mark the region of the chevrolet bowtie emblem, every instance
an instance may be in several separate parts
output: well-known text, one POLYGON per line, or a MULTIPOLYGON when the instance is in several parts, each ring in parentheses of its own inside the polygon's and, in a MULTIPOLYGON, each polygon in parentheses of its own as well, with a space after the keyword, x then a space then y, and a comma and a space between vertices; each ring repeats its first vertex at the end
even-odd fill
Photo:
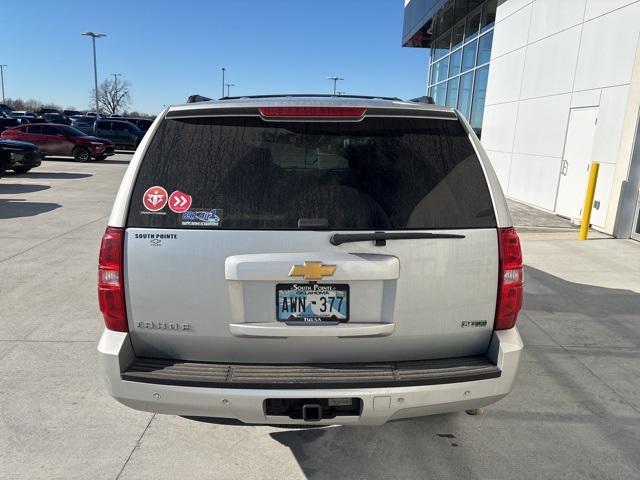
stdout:
POLYGON ((294 265, 289 272, 289 276, 292 277, 302 276, 306 280, 320 280, 325 276, 329 276, 333 275, 336 269, 336 265, 325 265, 321 262, 307 262, 305 261, 303 265, 294 265))

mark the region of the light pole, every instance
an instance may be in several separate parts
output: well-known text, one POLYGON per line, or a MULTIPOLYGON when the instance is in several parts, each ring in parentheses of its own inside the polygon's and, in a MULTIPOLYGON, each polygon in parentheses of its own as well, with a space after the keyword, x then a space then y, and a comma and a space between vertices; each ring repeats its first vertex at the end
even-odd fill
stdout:
POLYGON ((333 82, 333 95, 336 95, 336 87, 337 81, 342 80, 344 80, 345 79, 337 76, 331 76, 326 78, 329 80, 332 80, 333 82))
POLYGON ((225 78, 225 73, 226 69, 223 65, 223 67, 221 67, 222 75, 222 97, 224 97, 225 78))
POLYGON ((115 95, 114 93, 115 100, 113 103, 113 114, 116 115, 117 113, 117 109, 119 101, 118 93, 118 89, 117 78, 122 75, 118 73, 113 73, 111 74, 114 78, 114 89, 115 95))
POLYGON ((226 96, 229 97, 230 93, 230 87, 232 86, 236 86, 235 84, 231 83, 226 83, 225 85, 227 88, 227 92, 226 96))
POLYGON ((3 104, 5 101, 4 83, 3 68, 7 66, 6 64, 0 64, 0 79, 2 87, 2 98, 3 104))
POLYGON ((97 71, 96 50, 96 46, 95 42, 96 38, 106 37, 106 34, 91 32, 85 32, 80 35, 88 36, 92 38, 93 51, 94 73, 95 102, 96 110, 96 115, 99 115, 99 103, 98 98, 99 98, 97 78, 97 71))

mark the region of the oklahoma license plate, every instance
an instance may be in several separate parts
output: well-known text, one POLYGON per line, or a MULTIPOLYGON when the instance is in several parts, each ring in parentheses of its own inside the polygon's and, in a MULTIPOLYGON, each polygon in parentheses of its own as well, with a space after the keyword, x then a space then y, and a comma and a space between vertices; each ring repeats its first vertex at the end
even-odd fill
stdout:
POLYGON ((349 317, 349 286, 345 284, 276 284, 276 298, 277 320, 282 321, 325 322, 347 322, 349 317))

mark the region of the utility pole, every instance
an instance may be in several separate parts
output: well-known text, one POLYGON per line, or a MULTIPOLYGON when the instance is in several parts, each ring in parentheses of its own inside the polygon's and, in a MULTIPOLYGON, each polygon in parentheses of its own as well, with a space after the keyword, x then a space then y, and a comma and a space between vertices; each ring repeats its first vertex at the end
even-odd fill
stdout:
POLYGON ((336 95, 336 89, 337 81, 340 81, 345 79, 337 76, 329 76, 331 77, 327 77, 327 79, 333 81, 333 95, 336 95))
POLYGON ((231 83, 226 83, 225 85, 227 88, 227 92, 226 96, 229 97, 230 95, 230 87, 232 86, 236 86, 235 84, 231 83))
POLYGON ((96 49, 96 44, 95 42, 96 38, 106 37, 106 34, 90 32, 85 32, 80 35, 88 36, 92 38, 93 52, 94 74, 95 101, 96 115, 99 115, 99 97, 97 77, 97 72, 96 49))
POLYGON ((118 73, 112 73, 114 74, 110 74, 114 77, 114 81, 115 101, 113 107, 113 115, 117 114, 117 109, 119 101, 118 92, 118 87, 117 80, 118 76, 122 75, 118 73))
POLYGON ((3 72, 3 68, 7 66, 6 64, 0 64, 0 79, 2 87, 2 98, 3 104, 5 101, 4 80, 3 72))
POLYGON ((224 97, 225 78, 225 73, 226 69, 223 65, 223 67, 221 67, 222 75, 222 97, 224 97))

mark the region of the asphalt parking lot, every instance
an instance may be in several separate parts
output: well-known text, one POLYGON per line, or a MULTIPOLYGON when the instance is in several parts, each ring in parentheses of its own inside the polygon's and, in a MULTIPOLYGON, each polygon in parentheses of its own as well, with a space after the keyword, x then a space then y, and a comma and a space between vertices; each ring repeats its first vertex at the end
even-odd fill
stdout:
POLYGON ((49 159, 26 176, 10 174, 0 180, 0 479, 256 478, 261 479, 338 478, 477 478, 496 479, 519 478, 608 479, 639 478, 640 461, 640 242, 602 238, 578 243, 574 229, 546 232, 529 230, 522 234, 527 271, 525 308, 518 323, 527 347, 514 393, 477 416, 450 414, 391 423, 379 428, 341 427, 289 429, 204 423, 182 418, 137 412, 115 403, 104 391, 95 347, 103 324, 96 301, 96 263, 100 239, 119 183, 131 155, 119 154, 105 161, 81 164, 65 159, 49 159))

